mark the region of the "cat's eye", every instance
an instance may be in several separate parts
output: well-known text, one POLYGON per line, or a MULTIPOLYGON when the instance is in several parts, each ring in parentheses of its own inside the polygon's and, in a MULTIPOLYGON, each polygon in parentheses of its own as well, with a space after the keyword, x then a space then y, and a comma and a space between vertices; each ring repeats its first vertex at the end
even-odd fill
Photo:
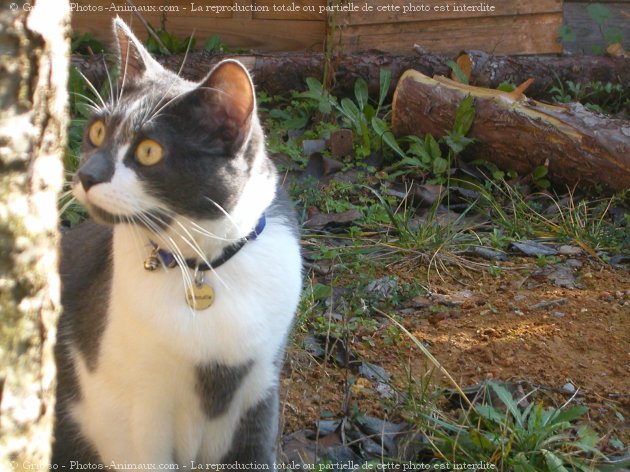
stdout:
POLYGON ((163 154, 162 146, 157 142, 151 139, 146 139, 141 141, 136 148, 135 155, 137 161, 141 164, 145 166, 151 166, 161 161, 163 154))
POLYGON ((91 125, 89 129, 88 136, 90 141, 93 146, 98 147, 102 144, 105 138, 106 130, 105 123, 101 120, 97 120, 91 125))

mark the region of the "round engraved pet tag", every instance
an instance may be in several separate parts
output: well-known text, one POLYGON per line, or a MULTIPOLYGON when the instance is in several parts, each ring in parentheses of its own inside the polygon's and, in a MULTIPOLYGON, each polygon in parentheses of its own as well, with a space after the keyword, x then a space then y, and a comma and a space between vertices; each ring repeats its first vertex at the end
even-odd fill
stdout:
POLYGON ((205 283, 199 284, 194 283, 186 292, 186 300, 189 306, 196 310, 203 310, 211 306, 214 300, 214 289, 205 283))

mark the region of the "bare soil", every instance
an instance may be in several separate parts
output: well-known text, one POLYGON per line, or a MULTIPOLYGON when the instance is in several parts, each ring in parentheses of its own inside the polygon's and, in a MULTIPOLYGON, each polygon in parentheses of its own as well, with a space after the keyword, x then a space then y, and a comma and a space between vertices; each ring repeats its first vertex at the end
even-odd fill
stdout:
MULTIPOLYGON (((540 268, 529 258, 513 258, 502 264, 503 270, 499 276, 493 276, 487 270, 473 273, 453 267, 446 277, 433 276, 427 281, 426 267, 393 267, 389 272, 401 280, 424 280, 430 288, 429 295, 417 297, 402 304, 398 310, 402 324, 422 342, 463 388, 488 379, 513 382, 525 381, 531 388, 539 387, 547 396, 549 402, 559 405, 570 399, 590 407, 589 420, 602 436, 615 435, 627 444, 630 437, 630 271, 605 265, 584 256, 573 270, 574 283, 564 288, 543 274, 555 267, 540 268), (575 387, 575 397, 571 392, 571 386, 575 387)), ((348 413, 349 405, 356 404, 362 412, 394 421, 405 411, 396 405, 396 396, 387 400, 379 393, 375 382, 362 376, 357 370, 312 357, 302 348, 303 332, 298 332, 290 350, 283 380, 284 432, 316 428, 316 422, 326 416, 342 417, 348 413)), ((391 340, 391 320, 381 317, 378 331, 357 329, 347 337, 348 348, 358 359, 381 366, 390 374, 392 387, 403 391, 410 382, 410 376, 418 380, 432 369, 432 365, 406 334, 400 332, 391 340)), ((434 373, 430 381, 443 387, 452 387, 444 377, 434 373)))

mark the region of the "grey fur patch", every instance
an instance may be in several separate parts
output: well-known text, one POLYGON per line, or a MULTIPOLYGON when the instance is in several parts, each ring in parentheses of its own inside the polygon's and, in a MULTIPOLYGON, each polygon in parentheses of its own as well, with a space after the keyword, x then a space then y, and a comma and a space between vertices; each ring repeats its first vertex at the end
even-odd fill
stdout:
POLYGON ((227 412, 230 406, 233 397, 245 377, 252 368, 253 362, 234 367, 216 364, 209 364, 196 367, 196 376, 195 391, 199 396, 203 412, 209 419, 213 419, 227 412))
POLYGON ((111 287, 112 265, 112 232, 111 227, 99 225, 88 221, 64 233, 62 241, 62 258, 60 264, 60 273, 62 285, 61 300, 63 311, 59 324, 57 351, 58 358, 61 354, 62 370, 65 362, 72 360, 64 354, 68 346, 77 347, 85 359, 88 367, 92 372, 97 366, 99 349, 103 332, 106 325, 111 287))
POLYGON ((98 364, 98 355, 107 319, 110 293, 112 268, 111 255, 112 229, 88 221, 64 233, 62 241, 62 256, 60 266, 62 289, 61 299, 63 311, 59 321, 55 356, 57 368, 57 383, 55 411, 54 440, 52 447, 52 464, 68 467, 71 461, 82 463, 98 463, 100 460, 93 446, 82 436, 78 426, 72 419, 70 413, 72 406, 82 398, 77 377, 74 357, 78 354, 84 358, 89 370, 94 371, 98 364))
POLYGON ((278 218, 282 220, 285 225, 289 228, 293 236, 295 236, 299 241, 300 235, 300 230, 298 226, 295 208, 293 203, 289 198, 285 191, 280 187, 277 188, 276 196, 270 206, 266 211, 267 218, 278 218))
POLYGON ((267 464, 270 470, 274 470, 274 464, 276 460, 276 444, 279 422, 279 399, 277 386, 271 388, 267 397, 256 405, 251 408, 244 414, 234 435, 233 446, 220 463, 235 463, 244 464, 253 463, 257 465, 267 464))

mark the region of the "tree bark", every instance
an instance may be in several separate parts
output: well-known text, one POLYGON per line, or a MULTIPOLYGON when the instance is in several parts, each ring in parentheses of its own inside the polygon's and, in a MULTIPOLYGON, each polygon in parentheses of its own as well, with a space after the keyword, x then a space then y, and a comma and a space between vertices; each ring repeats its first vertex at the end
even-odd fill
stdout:
POLYGON ((69 4, 61 0, 39 0, 30 4, 16 3, 0 0, 0 49, 2 53, 0 64, 0 208, 0 406, 0 469, 10 471, 46 467, 49 461, 54 401, 54 385, 55 373, 53 353, 59 304, 59 280, 57 272, 57 197, 63 182, 62 156, 66 140, 67 114, 67 77, 69 57, 69 4))
MULTIPOLYGON (((189 54, 182 69, 184 55, 156 56, 157 61, 170 70, 179 71, 184 78, 194 81, 202 79, 216 63, 224 59, 230 58, 237 59, 243 63, 252 71, 257 88, 272 95, 285 94, 291 90, 304 90, 306 86, 305 78, 312 77, 321 80, 324 73, 324 53, 286 53, 243 55, 217 55, 204 51, 194 51, 189 54)), ((339 95, 354 94, 354 82, 360 77, 367 81, 371 96, 378 96, 380 68, 388 68, 392 71, 391 94, 397 80, 406 69, 415 68, 429 75, 438 74, 448 74, 449 69, 443 57, 433 55, 419 56, 407 56, 377 53, 359 55, 334 55, 331 60, 333 72, 332 91, 339 95)), ((72 64, 97 86, 107 80, 107 67, 111 68, 104 56, 100 54, 92 56, 72 56, 72 64)))
POLYGON ((459 64, 467 62, 471 69, 469 83, 480 87, 497 88, 501 82, 509 80, 516 84, 520 84, 531 78, 536 79, 528 89, 528 95, 537 98, 542 98, 547 96, 551 88, 558 85, 560 81, 571 81, 578 83, 593 81, 609 82, 626 86, 630 83, 630 59, 624 57, 592 56, 496 56, 480 51, 467 51, 460 54, 455 61, 459 64))
POLYGON ((590 112, 580 105, 554 106, 495 90, 469 86, 441 77, 433 79, 410 69, 400 79, 394 95, 392 125, 394 133, 398 135, 413 134, 423 136, 427 133, 439 136, 452 127, 457 106, 469 94, 475 98, 475 118, 469 134, 476 142, 466 149, 466 157, 488 160, 504 170, 514 170, 521 175, 525 175, 542 165, 548 166, 550 179, 555 183, 573 186, 578 183, 594 185, 603 184, 614 190, 630 189, 630 121, 609 119, 590 112))
MULTIPOLYGON (((465 52, 474 67, 471 83, 481 86, 495 88, 502 82, 508 80, 518 84, 532 77, 536 78, 529 90, 529 95, 536 98, 548 97, 549 89, 560 80, 571 80, 575 82, 587 82, 591 80, 625 84, 630 84, 630 58, 599 56, 493 56, 477 51, 465 52)), ((324 71, 324 55, 320 53, 288 53, 241 55, 216 55, 203 51, 193 51, 187 58, 182 71, 182 76, 193 81, 199 80, 205 76, 213 65, 226 58, 234 58, 243 62, 254 74, 254 80, 258 88, 272 95, 285 93, 291 90, 304 90, 306 77, 322 78, 324 71)), ((451 70, 447 63, 449 57, 419 52, 416 56, 397 55, 373 52, 364 54, 334 54, 331 61, 334 71, 333 94, 342 95, 354 94, 354 84, 357 78, 362 77, 367 81, 371 96, 377 96, 379 91, 379 68, 390 68, 392 75, 391 92, 399 79, 406 70, 415 69, 426 75, 450 75, 451 70)), ((106 61, 101 54, 92 56, 73 56, 72 63, 90 80, 98 86, 106 79, 106 61)), ((168 56, 157 56, 157 60, 171 70, 179 72, 184 56, 180 54, 168 56)))

